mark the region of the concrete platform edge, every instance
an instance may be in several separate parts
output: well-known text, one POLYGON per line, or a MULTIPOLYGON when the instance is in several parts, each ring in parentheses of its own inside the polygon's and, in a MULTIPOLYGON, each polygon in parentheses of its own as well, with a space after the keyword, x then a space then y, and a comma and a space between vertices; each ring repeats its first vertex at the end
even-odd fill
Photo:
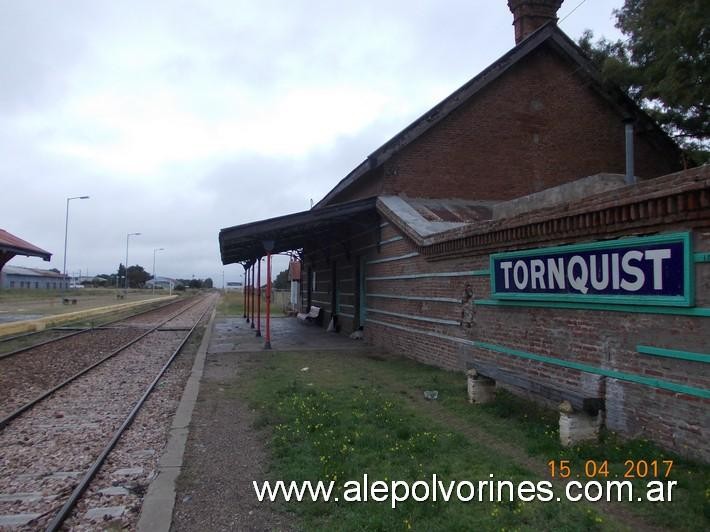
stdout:
POLYGON ((175 486, 182 467, 183 456, 187 439, 189 432, 187 428, 190 422, 198 394, 208 348, 212 334, 216 312, 216 308, 212 313, 196 355, 195 360, 173 420, 167 444, 159 463, 157 476, 150 484, 144 499, 137 527, 137 531, 169 531, 171 526, 176 493, 175 486))
POLYGON ((0 336, 30 332, 40 331, 50 327, 57 326, 67 322, 94 317, 109 313, 133 308, 137 308, 161 300, 175 299, 178 296, 160 296, 158 297, 133 302, 121 303, 82 310, 48 316, 31 320, 14 321, 0 324, 0 336))

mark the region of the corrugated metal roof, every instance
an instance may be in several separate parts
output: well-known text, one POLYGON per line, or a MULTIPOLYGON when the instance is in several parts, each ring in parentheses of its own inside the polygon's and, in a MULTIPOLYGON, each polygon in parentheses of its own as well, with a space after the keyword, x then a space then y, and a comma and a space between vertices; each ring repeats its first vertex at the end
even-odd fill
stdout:
POLYGON ((31 276, 50 277, 59 279, 63 278, 63 274, 48 270, 16 266, 10 265, 6 265, 1 272, 5 275, 16 275, 31 276))
POLYGON ((3 229, 0 229, 0 252, 10 253, 15 255, 36 256, 42 258, 46 261, 50 260, 52 254, 10 233, 3 229))

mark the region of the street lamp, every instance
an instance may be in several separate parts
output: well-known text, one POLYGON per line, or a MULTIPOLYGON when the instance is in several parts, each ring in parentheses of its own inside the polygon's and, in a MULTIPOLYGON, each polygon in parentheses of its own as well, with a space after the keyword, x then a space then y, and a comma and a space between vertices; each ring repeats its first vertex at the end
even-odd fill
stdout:
POLYGON ((129 242, 130 236, 138 236, 142 234, 140 232, 136 232, 134 233, 127 233, 126 248, 125 271, 125 290, 128 291, 128 254, 129 242))
POLYGON ((156 293, 155 292, 155 285, 156 279, 155 274, 156 254, 158 251, 162 251, 166 249, 164 248, 155 248, 153 251, 153 272, 152 274, 153 278, 152 289, 152 294, 156 293))
POLYGON ((89 199, 89 196, 79 196, 77 197, 70 197, 66 199, 66 207, 65 230, 64 248, 63 271, 64 280, 66 283, 66 274, 67 252, 68 229, 69 209, 69 201, 76 199, 89 199))

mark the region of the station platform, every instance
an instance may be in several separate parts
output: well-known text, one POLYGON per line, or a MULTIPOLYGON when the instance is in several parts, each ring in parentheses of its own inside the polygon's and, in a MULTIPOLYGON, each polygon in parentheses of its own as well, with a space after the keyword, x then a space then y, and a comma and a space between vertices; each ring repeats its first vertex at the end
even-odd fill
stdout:
MULTIPOLYGON (((329 333, 322 328, 314 324, 304 324, 294 317, 271 317, 270 332, 271 349, 279 351, 310 350, 333 350, 344 349, 351 350, 362 345, 361 341, 353 340, 343 334, 329 333)), ((261 350, 264 346, 266 331, 265 318, 261 317, 261 329, 262 337, 256 337, 256 328, 251 328, 251 323, 247 323, 243 317, 225 317, 215 321, 211 342, 209 348, 209 353, 248 352, 261 350)))
MULTIPOLYGON (((322 351, 353 353, 368 350, 368 345, 342 334, 330 333, 318 326, 302 323, 295 317, 271 318, 271 350, 264 350, 264 337, 256 337, 256 331, 242 316, 213 318, 200 347, 182 399, 175 415, 166 449, 161 458, 157 476, 150 485, 143 503, 138 527, 138 531, 227 530, 294 530, 289 517, 268 504, 256 504, 250 479, 265 478, 267 436, 257 428, 256 413, 240 397, 237 380, 241 370, 256 360, 279 352, 322 351)), ((265 320, 262 315, 261 326, 265 335, 265 320)))

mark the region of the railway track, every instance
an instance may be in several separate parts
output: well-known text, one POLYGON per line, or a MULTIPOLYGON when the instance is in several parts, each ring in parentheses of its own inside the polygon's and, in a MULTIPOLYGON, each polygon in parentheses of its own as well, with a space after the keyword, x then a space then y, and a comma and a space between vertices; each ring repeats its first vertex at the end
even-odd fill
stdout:
POLYGON ((167 400, 161 395, 171 388, 179 399, 180 385, 166 383, 165 375, 206 314, 214 307, 215 295, 210 295, 163 319, 130 324, 130 329, 143 328, 139 336, 114 349, 97 364, 45 391, 0 421, 0 529, 58 530, 69 517, 72 529, 92 529, 120 510, 119 514, 134 511, 141 494, 135 486, 147 486, 149 472, 133 464, 158 460, 160 443, 154 434, 149 438, 146 433, 164 430, 178 399, 167 400), (112 452, 137 416, 142 416, 141 409, 147 401, 156 401, 157 412, 142 420, 133 446, 148 446, 140 457, 130 453, 113 458, 112 452), (117 505, 106 508, 105 502, 112 497, 124 502, 132 495, 135 499, 132 506, 117 505), (127 466, 110 471, 101 470, 108 457, 110 463, 122 463, 127 466), (142 473, 123 486, 117 486, 127 475, 136 477, 138 469, 142 473), (102 485, 92 487, 92 481, 97 475, 102 485), (90 504, 81 499, 88 489, 90 504), (72 514, 78 502, 82 512, 72 514))
POLYGON ((161 326, 166 321, 194 305, 198 300, 191 298, 112 322, 114 328, 89 330, 82 335, 74 335, 39 344, 16 353, 11 357, 0 358, 0 389, 4 392, 0 397, 0 428, 11 414, 34 398, 71 378, 86 368, 108 357, 114 352, 126 347, 143 335, 149 328, 161 326))

